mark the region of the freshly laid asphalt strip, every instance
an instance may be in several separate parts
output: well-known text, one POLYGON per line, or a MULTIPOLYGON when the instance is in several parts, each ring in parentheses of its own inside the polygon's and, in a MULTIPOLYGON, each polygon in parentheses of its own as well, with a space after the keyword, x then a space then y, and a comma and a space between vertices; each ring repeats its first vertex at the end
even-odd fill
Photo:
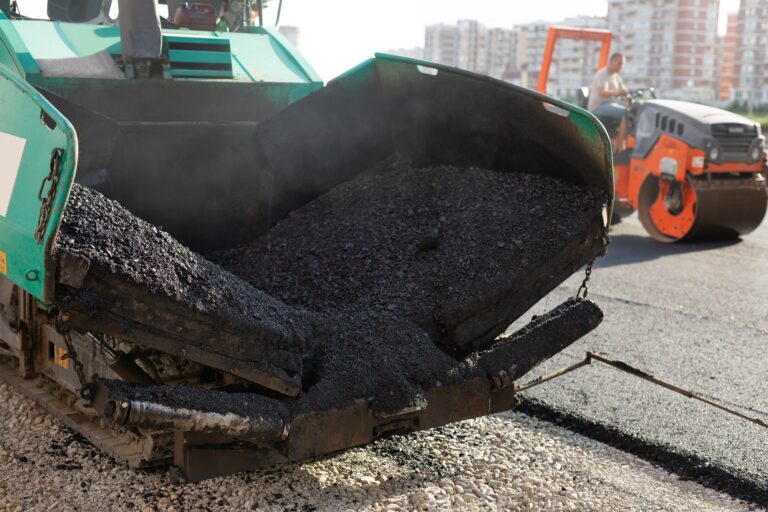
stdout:
MULTIPOLYGON (((656 377, 701 394, 749 415, 768 421, 768 360, 766 353, 768 327, 768 222, 739 241, 669 245, 652 241, 633 217, 615 227, 607 256, 599 259, 591 279, 589 296, 605 310, 605 320, 600 327, 531 373, 528 377, 547 373, 582 360, 586 350, 598 351, 647 371, 656 377)), ((596 363, 527 391, 521 408, 526 411, 657 462, 685 477, 768 506, 768 429, 759 426, 654 385, 600 363, 596 363)), ((543 311, 577 288, 583 276, 577 274, 533 309, 531 313, 543 311)))

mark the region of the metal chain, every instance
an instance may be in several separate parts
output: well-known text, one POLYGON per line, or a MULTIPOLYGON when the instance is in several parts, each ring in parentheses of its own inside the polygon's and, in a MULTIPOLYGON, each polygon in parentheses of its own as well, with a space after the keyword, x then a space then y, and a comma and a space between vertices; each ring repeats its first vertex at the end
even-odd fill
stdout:
POLYGON ((51 214, 53 202, 56 192, 60 176, 61 166, 61 162, 64 150, 60 148, 55 148, 52 152, 51 157, 49 174, 43 179, 37 196, 41 203, 41 207, 37 224, 34 234, 35 238, 38 243, 42 241, 51 214), (43 193, 46 183, 51 183, 44 198, 43 193))
POLYGON ((591 277, 594 262, 596 261, 594 257, 588 264, 585 271, 585 276, 581 284, 576 293, 576 298, 580 298, 585 299, 588 294, 588 283, 591 277))
POLYGON ((62 359, 68 359, 73 361, 75 371, 81 387, 80 391, 82 396, 86 398, 85 394, 88 389, 87 384, 87 380, 85 376, 83 364, 79 361, 69 332, 64 332, 62 336, 67 347, 68 352, 62 356, 62 359))
POLYGON ((606 249, 610 242, 610 239, 607 233, 604 233, 601 240, 602 251, 596 255, 588 264, 585 270, 585 276, 574 297, 585 299, 588 294, 588 282, 590 281, 594 263, 598 257, 604 255, 606 249))

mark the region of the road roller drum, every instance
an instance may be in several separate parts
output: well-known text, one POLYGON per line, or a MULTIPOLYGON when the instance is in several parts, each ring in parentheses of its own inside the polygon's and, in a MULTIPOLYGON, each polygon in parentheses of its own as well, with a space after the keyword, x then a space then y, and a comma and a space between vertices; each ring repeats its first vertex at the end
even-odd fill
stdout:
POLYGON ((764 218, 768 204, 765 179, 759 174, 748 174, 744 176, 717 176, 688 177, 682 183, 649 176, 641 189, 638 201, 639 218, 645 229, 654 239, 664 242, 683 240, 722 238, 733 238, 748 234, 758 227, 764 218))

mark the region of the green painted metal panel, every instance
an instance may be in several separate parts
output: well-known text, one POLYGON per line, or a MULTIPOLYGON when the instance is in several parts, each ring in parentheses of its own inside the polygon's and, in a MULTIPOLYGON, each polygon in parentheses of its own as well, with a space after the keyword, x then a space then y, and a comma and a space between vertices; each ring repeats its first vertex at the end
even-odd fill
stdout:
POLYGON ((194 51, 186 50, 169 50, 168 54, 170 62, 199 63, 222 64, 231 64, 232 60, 231 55, 227 52, 194 51))
POLYGON ((172 69, 171 73, 174 78, 215 78, 226 79, 232 77, 232 73, 229 71, 201 70, 183 69, 172 69))
POLYGON ((51 256, 51 250, 74 177, 77 157, 77 141, 74 129, 66 118, 62 115, 33 87, 18 76, 16 72, 5 66, 0 65, 0 135, 0 253, 0 272, 45 304, 50 302, 55 271, 51 256), (35 238, 41 207, 40 194, 46 196, 51 184, 43 182, 50 172, 52 152, 58 149, 63 152, 59 177, 50 207, 50 215, 40 240, 35 238))
POLYGON ((39 73, 39 69, 33 57, 15 27, 16 22, 9 20, 0 20, 0 41, 9 49, 16 64, 16 68, 24 73, 29 74, 39 73))
MULTIPOLYGON (((277 31, 257 27, 247 33, 225 33, 182 30, 162 30, 166 41, 183 42, 199 42, 204 45, 229 44, 231 48, 234 80, 254 82, 291 83, 322 82, 320 77, 292 46, 277 31)), ((86 56, 105 50, 114 55, 120 54, 119 26, 80 24, 33 20, 0 20, 0 38, 10 50, 19 67, 28 76, 40 73, 34 59, 60 59, 86 56)))
POLYGON ((20 74, 21 74, 22 70, 18 68, 17 62, 12 51, 8 47, 0 38, 0 65, 4 65, 20 74))
POLYGON ((318 75, 312 66, 282 33, 275 29, 264 27, 256 27, 256 31, 268 34, 276 44, 280 45, 285 52, 287 57, 294 62, 296 66, 306 74, 307 80, 315 82, 322 82, 322 78, 318 75))
POLYGON ((229 47, 230 44, 228 40, 217 36, 213 37, 206 35, 199 35, 202 33, 196 32, 186 32, 185 35, 175 35, 176 31, 173 33, 165 33, 165 38, 168 43, 190 43, 210 45, 219 45, 229 47))
POLYGON ((295 50, 280 42, 282 37, 266 29, 261 29, 253 33, 213 33, 219 37, 230 39, 231 49, 235 63, 235 77, 243 79, 248 77, 257 82, 289 83, 300 82, 321 82, 320 78, 312 68, 295 50))
POLYGON ((119 27, 44 21, 36 21, 24 20, 13 22, 13 26, 34 58, 59 59, 85 56, 104 50, 114 49, 119 51, 119 27))
MULTIPOLYGON (((593 152, 595 161, 602 159, 605 163, 607 169, 613 169, 613 153, 611 149, 610 143, 606 143, 611 139, 602 123, 590 112, 577 106, 565 103, 570 106, 569 119, 576 128, 580 134, 585 140, 585 147, 587 147, 593 152)), ((612 172, 609 177, 611 184, 611 190, 613 190, 615 176, 612 172)))

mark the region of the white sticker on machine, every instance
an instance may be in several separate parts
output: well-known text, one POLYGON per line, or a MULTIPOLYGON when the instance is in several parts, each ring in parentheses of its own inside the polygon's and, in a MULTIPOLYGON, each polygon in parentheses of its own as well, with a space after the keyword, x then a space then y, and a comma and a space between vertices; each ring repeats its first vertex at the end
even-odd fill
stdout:
POLYGON ((0 216, 6 216, 16 180, 19 170, 26 139, 15 136, 4 132, 0 132, 0 216))

